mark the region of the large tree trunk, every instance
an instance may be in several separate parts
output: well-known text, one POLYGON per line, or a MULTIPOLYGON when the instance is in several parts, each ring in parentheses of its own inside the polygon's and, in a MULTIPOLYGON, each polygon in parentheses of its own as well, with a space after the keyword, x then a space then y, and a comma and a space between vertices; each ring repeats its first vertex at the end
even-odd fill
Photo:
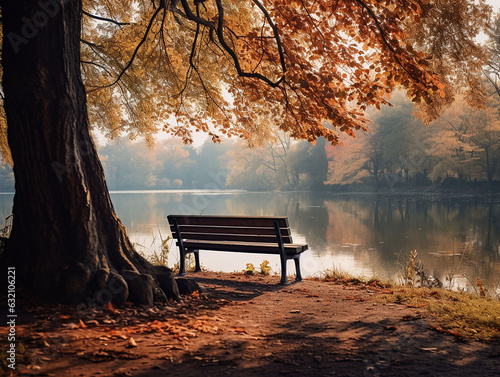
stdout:
POLYGON ((2 262, 16 267, 17 283, 24 288, 24 292, 48 300, 102 304, 111 299, 120 305, 127 298, 138 303, 151 305, 154 298, 165 299, 160 287, 171 297, 178 298, 178 291, 170 270, 155 268, 135 252, 124 227, 115 214, 106 185, 102 167, 89 131, 85 90, 81 79, 80 62, 81 1, 75 0, 1 0, 3 30, 3 85, 8 126, 8 138, 14 163, 15 186, 16 190, 13 209, 13 229, 2 262))

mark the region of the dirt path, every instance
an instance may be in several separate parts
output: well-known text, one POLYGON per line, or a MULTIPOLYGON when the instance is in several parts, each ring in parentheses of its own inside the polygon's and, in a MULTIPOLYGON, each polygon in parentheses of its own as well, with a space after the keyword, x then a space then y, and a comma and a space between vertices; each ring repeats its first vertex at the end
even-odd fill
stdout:
MULTIPOLYGON (((432 329, 432 318, 426 317, 425 310, 385 302, 379 298, 385 289, 374 287, 349 286, 310 280, 286 286, 277 286, 278 278, 204 272, 190 275, 204 288, 204 294, 187 298, 180 304, 151 309, 132 308, 117 310, 110 308, 104 312, 79 312, 62 307, 40 309, 23 317, 26 324, 18 326, 18 333, 26 350, 18 362, 16 374, 27 375, 62 376, 282 376, 498 376, 500 371, 500 344, 465 341, 432 329)), ((0 336, 5 340, 6 328, 2 327, 0 336)))

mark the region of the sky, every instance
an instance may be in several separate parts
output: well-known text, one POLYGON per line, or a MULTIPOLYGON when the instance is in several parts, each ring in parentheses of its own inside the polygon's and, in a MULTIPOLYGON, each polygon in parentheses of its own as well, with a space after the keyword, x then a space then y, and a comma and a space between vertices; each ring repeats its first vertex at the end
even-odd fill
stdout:
MULTIPOLYGON (((500 0, 486 0, 486 3, 492 6, 493 6, 493 12, 496 13, 500 12, 500 0)), ((487 40, 487 36, 483 33, 481 33, 475 40, 481 43, 485 42, 487 40)))
POLYGON ((487 3, 495 7, 495 9, 494 10, 498 12, 500 8, 500 0, 487 0, 487 3))

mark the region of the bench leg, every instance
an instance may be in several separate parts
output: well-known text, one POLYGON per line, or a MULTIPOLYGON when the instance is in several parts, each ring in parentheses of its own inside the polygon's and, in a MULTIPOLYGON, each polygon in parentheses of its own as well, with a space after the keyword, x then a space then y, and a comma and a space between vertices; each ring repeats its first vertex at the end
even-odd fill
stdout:
POLYGON ((195 257, 195 272, 201 272, 201 268, 199 256, 199 252, 198 250, 194 250, 193 252, 195 257))
POLYGON ((280 255, 281 263, 281 277, 280 284, 282 284, 283 285, 288 283, 287 280, 287 258, 282 255, 280 255))
POLYGON ((296 271, 296 282, 298 282, 302 280, 302 278, 300 270, 300 255, 299 255, 294 258, 294 259, 296 271))
POLYGON ((185 268, 185 254, 181 249, 180 252, 179 269, 179 273, 178 275, 182 276, 186 275, 185 268))

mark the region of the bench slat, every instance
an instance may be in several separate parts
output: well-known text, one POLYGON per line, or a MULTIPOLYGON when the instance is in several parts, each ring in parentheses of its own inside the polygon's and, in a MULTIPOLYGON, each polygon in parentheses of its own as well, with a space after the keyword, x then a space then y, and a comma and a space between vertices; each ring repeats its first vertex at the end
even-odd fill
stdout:
MULTIPOLYGON (((274 226, 268 227, 253 227, 219 226, 199 226, 183 225, 179 225, 178 227, 181 234, 185 232, 198 233, 221 234, 238 234, 261 235, 269 235, 276 236, 276 231, 274 226)), ((280 228, 281 233, 283 237, 291 237, 291 232, 290 228, 280 228)), ((176 232, 175 225, 170 227, 172 233, 176 232)))
MULTIPOLYGON (((280 248, 277 243, 271 243, 267 244, 259 243, 258 244, 252 243, 223 241, 211 242, 191 240, 183 241, 183 246, 187 249, 196 249, 218 251, 224 251, 247 252, 268 254, 266 253, 280 254, 280 248)), ((287 244, 283 246, 287 255, 299 254, 308 249, 308 246, 304 244, 287 244)))
POLYGON ((204 225, 227 226, 259 227, 273 227, 275 221, 278 221, 280 227, 289 228, 287 217, 262 217, 240 216, 193 216, 169 215, 168 219, 171 224, 175 218, 177 221, 178 225, 204 225))
MULTIPOLYGON (((243 234, 228 234, 220 233, 216 234, 206 233, 201 233, 181 232, 182 237, 183 239, 200 240, 225 241, 237 241, 259 243, 277 243, 278 241, 276 236, 271 235, 267 236, 263 235, 257 235, 253 234, 249 235, 243 234)), ((292 243, 291 237, 287 236, 282 237, 284 243, 288 244, 292 243)))

